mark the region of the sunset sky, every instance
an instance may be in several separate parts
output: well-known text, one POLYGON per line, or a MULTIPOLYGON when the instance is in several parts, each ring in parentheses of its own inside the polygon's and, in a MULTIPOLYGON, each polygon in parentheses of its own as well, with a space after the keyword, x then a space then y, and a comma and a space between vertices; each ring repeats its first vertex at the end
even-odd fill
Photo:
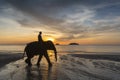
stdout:
POLYGON ((0 0, 0 44, 25 44, 32 41, 36 41, 39 31, 42 31, 44 40, 48 40, 49 39, 54 40, 54 43, 67 44, 74 42, 81 44, 120 44, 120 0, 0 0))

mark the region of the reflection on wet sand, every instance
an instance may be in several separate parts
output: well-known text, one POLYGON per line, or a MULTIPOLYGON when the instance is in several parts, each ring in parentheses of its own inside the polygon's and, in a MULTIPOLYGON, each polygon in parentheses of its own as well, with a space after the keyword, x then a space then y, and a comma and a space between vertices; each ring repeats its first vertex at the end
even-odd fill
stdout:
POLYGON ((34 65, 30 67, 31 66, 26 66, 25 69, 26 76, 25 80, 57 80, 57 64, 55 64, 51 67, 48 67, 48 64, 43 64, 39 66, 35 65, 34 65))
POLYGON ((55 62, 54 56, 50 56, 50 59, 53 65, 52 67, 48 67, 48 64, 45 58, 43 57, 39 66, 36 65, 36 61, 38 58, 38 56, 36 56, 31 60, 33 65, 31 67, 27 66, 23 59, 13 62, 12 62, 8 64, 4 67, 1 69, 0 70, 0 80, 57 80, 58 67, 58 63, 55 62))

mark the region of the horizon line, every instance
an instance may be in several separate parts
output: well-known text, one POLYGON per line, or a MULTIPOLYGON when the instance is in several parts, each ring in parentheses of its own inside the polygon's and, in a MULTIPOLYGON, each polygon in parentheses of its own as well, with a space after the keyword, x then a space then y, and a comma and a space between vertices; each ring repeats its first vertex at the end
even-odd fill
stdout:
MULTIPOLYGON (((110 46, 120 46, 120 44, 77 44, 80 45, 94 45, 98 46, 96 45, 101 46, 105 46, 103 45, 110 46)), ((28 43, 24 43, 22 44, 0 44, 1 45, 26 45, 28 43)), ((58 44, 61 45, 71 45, 69 44, 58 44)), ((56 43, 53 44, 58 45, 56 43)))

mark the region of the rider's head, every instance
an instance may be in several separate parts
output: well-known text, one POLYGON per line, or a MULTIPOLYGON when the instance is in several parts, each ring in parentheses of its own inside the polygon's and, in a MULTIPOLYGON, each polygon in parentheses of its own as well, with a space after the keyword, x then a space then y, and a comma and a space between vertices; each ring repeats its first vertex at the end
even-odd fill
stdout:
POLYGON ((39 34, 41 35, 42 33, 40 30, 39 34))

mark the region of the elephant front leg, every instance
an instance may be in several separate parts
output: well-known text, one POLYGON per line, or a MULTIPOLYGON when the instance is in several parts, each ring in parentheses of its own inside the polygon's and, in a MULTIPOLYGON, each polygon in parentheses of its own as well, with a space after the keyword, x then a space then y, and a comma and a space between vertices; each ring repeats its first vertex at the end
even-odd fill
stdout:
POLYGON ((49 67, 52 67, 52 64, 48 55, 46 51, 44 54, 44 55, 49 65, 49 67))
POLYGON ((38 67, 40 65, 40 61, 41 61, 43 55, 41 54, 40 53, 37 63, 38 67))

